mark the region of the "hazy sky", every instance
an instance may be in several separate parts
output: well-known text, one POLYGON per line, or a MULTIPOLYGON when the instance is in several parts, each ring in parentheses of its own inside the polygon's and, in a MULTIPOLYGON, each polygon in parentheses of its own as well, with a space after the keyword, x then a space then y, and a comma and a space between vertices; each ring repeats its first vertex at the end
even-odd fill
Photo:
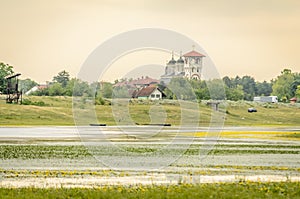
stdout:
MULTIPOLYGON (((13 65, 16 72, 20 72, 23 79, 28 77, 40 83, 51 80, 54 75, 63 70, 69 71, 72 76, 76 76, 81 66, 90 53, 100 44, 115 35, 133 29, 149 27, 169 29, 183 34, 197 41, 206 51, 215 64, 221 76, 249 75, 260 81, 269 80, 279 75, 282 69, 289 68, 294 72, 300 72, 300 0, 294 0, 187 0, 183 1, 177 0, 152 0, 146 1, 136 0, 27 0, 0 0, 1 11, 0 16, 1 31, 0 38, 0 61, 13 65)), ((164 65, 166 60, 171 57, 166 52, 160 56, 154 55, 156 64, 164 65)), ((136 64, 128 59, 122 63, 118 60, 119 66, 123 69, 136 64)), ((139 60, 139 65, 153 64, 137 54, 133 60, 139 60)), ((122 77, 117 75, 118 67, 110 72, 107 77, 112 79, 122 77)))

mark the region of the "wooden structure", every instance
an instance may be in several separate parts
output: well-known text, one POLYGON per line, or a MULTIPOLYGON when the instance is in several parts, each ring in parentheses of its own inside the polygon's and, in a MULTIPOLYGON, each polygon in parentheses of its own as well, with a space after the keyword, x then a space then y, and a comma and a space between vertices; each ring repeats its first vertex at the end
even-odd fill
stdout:
POLYGON ((18 76, 22 75, 19 73, 16 74, 13 74, 5 77, 7 81, 7 87, 6 91, 7 95, 6 99, 6 103, 19 103, 19 99, 21 104, 22 102, 22 94, 18 89, 18 76))
POLYGON ((215 111, 218 111, 219 110, 219 106, 220 102, 216 101, 210 101, 206 103, 208 104, 206 105, 213 107, 211 108, 215 111))

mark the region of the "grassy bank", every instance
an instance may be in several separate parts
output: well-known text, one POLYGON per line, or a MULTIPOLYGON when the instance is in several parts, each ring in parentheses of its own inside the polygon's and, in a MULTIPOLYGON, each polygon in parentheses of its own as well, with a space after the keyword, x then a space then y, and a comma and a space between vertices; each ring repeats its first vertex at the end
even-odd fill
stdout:
MULTIPOLYGON (((24 105, 6 104, 1 95, 0 106, 0 126, 53 125, 74 125, 72 106, 72 97, 49 97, 43 96, 39 97, 35 96, 26 97, 25 100, 29 105, 24 105)), ((221 117, 224 117, 225 125, 230 126, 299 126, 300 110, 299 106, 287 104, 262 104, 242 101, 240 102, 228 102, 224 105, 221 105, 221 117), (254 107, 259 111, 256 113, 248 113, 247 110, 250 107, 254 107)), ((129 120, 134 124, 169 123, 172 125, 181 125, 181 118, 182 108, 177 101, 160 101, 159 103, 143 101, 139 101, 128 105, 129 120)), ((124 118, 118 118, 118 106, 112 106, 108 103, 105 105, 96 105, 96 109, 97 118, 99 123, 104 123, 108 125, 125 124, 130 121, 120 121, 124 118)), ((212 110, 210 106, 206 105, 206 101, 199 104, 200 126, 209 126, 211 119, 212 110)), ((192 121, 196 109, 192 108, 186 110, 186 117, 191 117, 187 119, 192 121)), ((86 108, 83 104, 82 108, 83 112, 86 108)), ((128 107, 120 106, 123 109, 128 107)))
POLYGON ((47 189, 29 188, 23 188, 19 189, 11 188, 1 188, 0 191, 1 198, 5 199, 6 198, 173 198, 240 198, 299 198, 300 196, 299 183, 288 182, 274 183, 246 182, 241 182, 239 183, 211 184, 204 184, 192 185, 188 184, 163 186, 164 185, 150 186, 133 186, 129 187, 123 186, 106 186, 92 189, 78 188, 51 188, 47 189))

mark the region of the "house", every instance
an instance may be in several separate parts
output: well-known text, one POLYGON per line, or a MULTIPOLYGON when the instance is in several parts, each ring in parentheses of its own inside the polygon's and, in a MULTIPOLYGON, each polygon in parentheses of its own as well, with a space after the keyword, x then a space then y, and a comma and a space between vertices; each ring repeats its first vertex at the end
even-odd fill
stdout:
POLYGON ((146 87, 143 87, 143 88, 139 90, 135 90, 132 94, 133 99, 134 98, 141 99, 158 100, 162 99, 165 96, 163 92, 156 86, 150 86, 146 87))
POLYGON ((41 84, 43 85, 38 85, 33 87, 25 93, 25 95, 29 95, 34 92, 40 90, 42 90, 48 88, 48 85, 46 84, 41 84))
POLYGON ((293 104, 295 104, 297 102, 297 98, 295 97, 294 97, 290 99, 290 103, 293 104))
POLYGON ((159 83, 159 80, 151 78, 147 76, 146 77, 142 76, 143 77, 133 80, 126 80, 119 82, 114 85, 114 87, 119 87, 136 88, 141 88, 146 87, 151 85, 155 85, 159 83))

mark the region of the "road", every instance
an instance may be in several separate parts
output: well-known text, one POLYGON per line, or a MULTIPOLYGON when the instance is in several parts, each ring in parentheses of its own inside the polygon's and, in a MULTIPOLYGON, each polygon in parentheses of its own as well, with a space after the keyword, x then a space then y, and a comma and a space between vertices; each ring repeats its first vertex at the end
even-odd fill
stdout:
POLYGON ((200 127, 196 128, 192 127, 173 127, 151 126, 108 126, 104 127, 90 126, 85 127, 67 126, 48 126, 44 127, 0 127, 0 139, 7 138, 24 138, 22 139, 31 138, 56 138, 60 139, 67 138, 78 138, 82 133, 82 136, 91 135, 98 135, 101 133, 107 135, 126 134, 142 134, 165 133, 175 133, 194 132, 198 132, 233 131, 242 132, 240 131, 255 132, 259 131, 261 132, 276 131, 280 132, 299 131, 300 133, 300 127, 281 128, 261 127, 232 127, 212 128, 200 127))

